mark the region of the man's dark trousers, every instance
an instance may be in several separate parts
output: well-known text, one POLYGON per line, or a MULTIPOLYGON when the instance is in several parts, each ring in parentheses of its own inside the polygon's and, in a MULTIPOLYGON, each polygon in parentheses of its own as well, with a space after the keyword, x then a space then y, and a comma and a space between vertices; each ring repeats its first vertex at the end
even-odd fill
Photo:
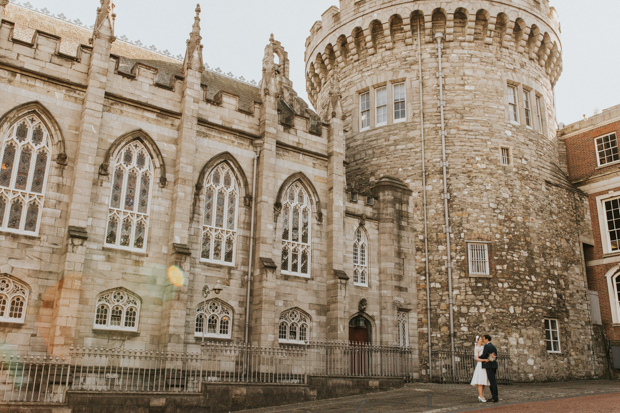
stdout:
POLYGON ((490 388, 493 400, 498 400, 498 389, 497 385, 496 376, 497 369, 492 368, 488 368, 484 370, 486 370, 488 379, 490 383, 490 388))
MULTIPOLYGON (((482 368, 486 370, 488 379, 490 383, 490 387, 492 395, 492 400, 498 400, 498 391, 496 378, 496 374, 498 367, 498 361, 493 361, 491 362, 482 362, 482 368)), ((484 347, 483 353, 480 357, 480 359, 488 359, 491 354, 499 355, 496 348, 490 341, 484 347)))

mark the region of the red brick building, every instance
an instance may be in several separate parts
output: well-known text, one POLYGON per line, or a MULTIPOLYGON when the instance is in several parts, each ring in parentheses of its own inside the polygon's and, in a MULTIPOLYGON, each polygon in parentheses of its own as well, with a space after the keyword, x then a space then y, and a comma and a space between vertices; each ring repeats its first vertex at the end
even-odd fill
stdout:
POLYGON ((602 326, 610 347, 611 367, 617 373, 620 368, 620 152, 618 143, 620 136, 620 105, 605 110, 600 114, 565 127, 558 132, 559 139, 566 152, 566 162, 564 166, 572 183, 579 189, 588 194, 593 235, 591 239, 586 234, 582 239, 588 285, 591 302, 593 324, 602 326))

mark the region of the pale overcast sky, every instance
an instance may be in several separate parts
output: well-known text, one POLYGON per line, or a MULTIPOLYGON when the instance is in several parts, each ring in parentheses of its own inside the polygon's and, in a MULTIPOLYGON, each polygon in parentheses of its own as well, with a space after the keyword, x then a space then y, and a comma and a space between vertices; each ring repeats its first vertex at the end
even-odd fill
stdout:
MULTIPOLYGON (((303 58, 305 41, 313 24, 328 7, 339 4, 338 0, 229 0, 225 1, 199 0, 202 8, 202 30, 205 60, 211 67, 259 81, 264 48, 272 32, 288 51, 291 62, 291 75, 296 91, 306 99, 303 58)), ((620 77, 617 73, 620 63, 620 47, 617 40, 617 18, 620 14, 620 0, 552 0, 560 16, 562 32, 564 71, 556 87, 558 121, 567 124, 580 120, 583 115, 591 116, 596 109, 601 110, 620 103, 620 77)), ((175 55, 184 54, 186 41, 193 22, 196 0, 116 0, 116 34, 147 45, 155 45, 161 50, 168 50, 175 55)), ((20 0, 40 9, 47 8, 53 15, 62 13, 71 20, 78 19, 90 25, 94 23, 96 9, 100 0, 20 0)))

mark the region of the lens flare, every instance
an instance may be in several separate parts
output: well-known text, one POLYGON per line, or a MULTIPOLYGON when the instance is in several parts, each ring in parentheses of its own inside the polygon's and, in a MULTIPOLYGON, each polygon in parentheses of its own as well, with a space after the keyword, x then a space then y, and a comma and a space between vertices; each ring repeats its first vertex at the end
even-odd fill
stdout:
POLYGON ((174 286, 179 287, 183 286, 185 283, 185 276, 184 272, 180 267, 176 265, 173 265, 168 268, 167 275, 169 280, 174 286))

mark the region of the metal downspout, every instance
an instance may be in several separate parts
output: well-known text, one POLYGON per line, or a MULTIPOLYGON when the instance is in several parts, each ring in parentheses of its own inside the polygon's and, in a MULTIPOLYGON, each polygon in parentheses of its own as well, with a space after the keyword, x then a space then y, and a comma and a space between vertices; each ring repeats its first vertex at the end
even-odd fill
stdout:
POLYGON ((439 80, 440 101, 441 125, 442 156, 443 184, 444 190, 442 196, 444 203, 445 229, 447 254, 447 262, 449 297, 449 314, 452 370, 454 374, 455 368, 455 362, 454 323, 454 317, 453 310, 454 300, 453 296, 452 275, 451 245, 450 238, 451 230, 449 218, 449 202, 450 196, 447 186, 447 170, 446 147, 446 138, 445 125, 444 108, 445 104, 443 91, 444 87, 442 67, 442 43, 443 33, 435 33, 435 39, 437 43, 438 59, 438 71, 437 76, 439 80))
POLYGON ((257 163, 261 153, 261 148, 255 148, 255 155, 253 169, 252 197, 251 220, 250 248, 249 253, 249 258, 247 282, 246 310, 245 321, 245 330, 244 343, 248 346, 249 340, 249 331, 250 309, 251 286, 253 263, 253 256, 255 221, 256 188, 257 163))
POLYGON ((420 101, 421 146, 422 168, 423 198, 424 227, 425 267, 427 310, 428 353, 428 362, 429 380, 432 381, 432 356, 431 323, 430 296, 430 278, 428 258, 428 233, 427 210, 426 178, 425 159, 425 146, 423 92, 422 70, 421 59, 422 61, 421 48, 420 21, 418 18, 418 59, 419 79, 420 101))

